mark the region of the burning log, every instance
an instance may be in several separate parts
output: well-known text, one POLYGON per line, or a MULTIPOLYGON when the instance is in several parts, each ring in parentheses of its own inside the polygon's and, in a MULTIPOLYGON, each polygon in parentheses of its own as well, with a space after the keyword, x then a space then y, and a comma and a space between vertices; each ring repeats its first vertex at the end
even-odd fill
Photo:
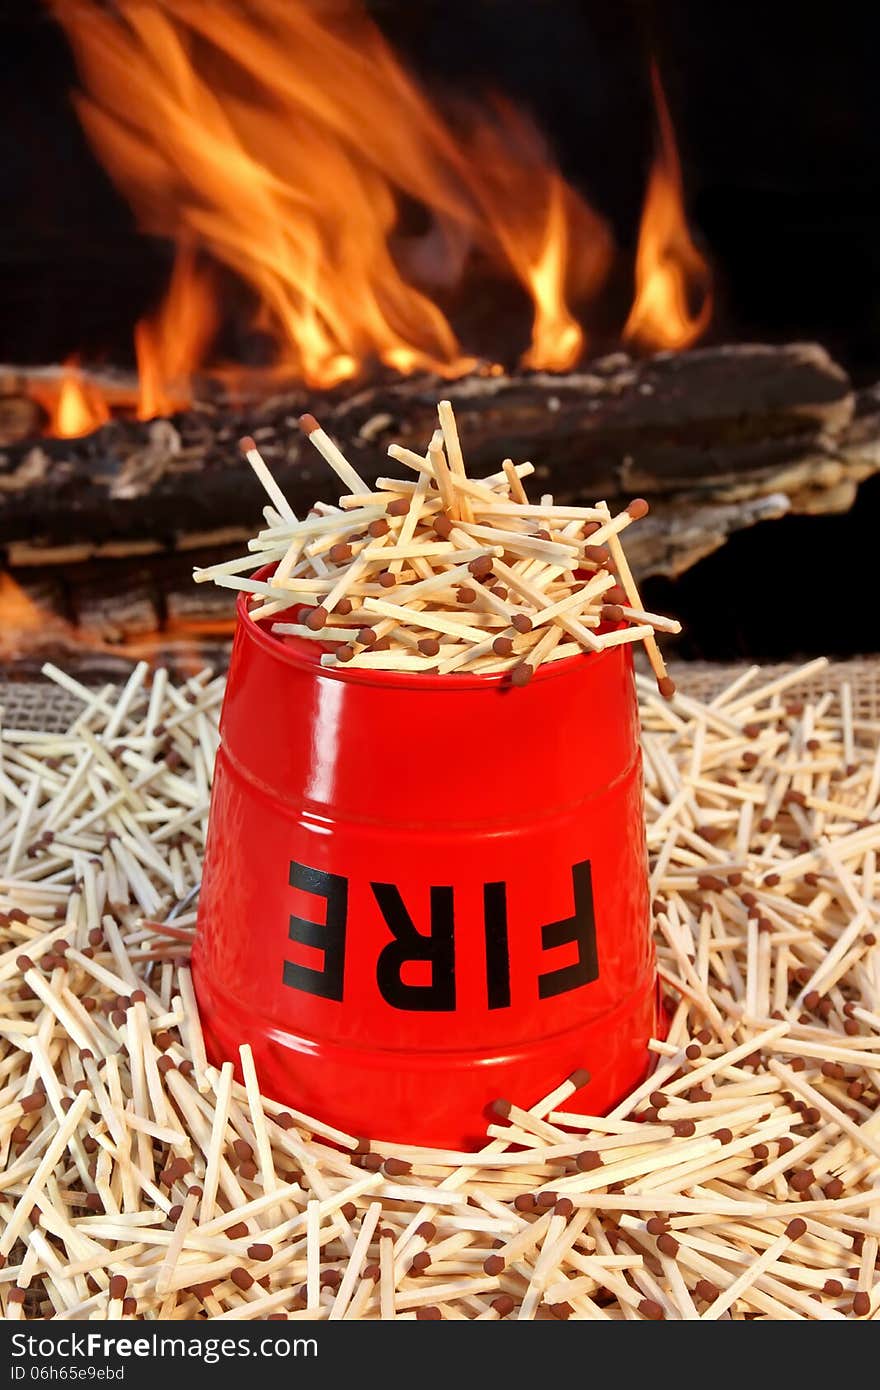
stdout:
POLYGON ((203 542, 205 534, 232 528, 239 537, 260 506, 259 486, 236 448, 241 433, 252 433, 295 509, 309 504, 314 494, 315 463, 294 426, 296 417, 311 406, 330 429, 353 442, 359 472, 370 482, 385 470, 384 447, 390 438, 421 449, 430 435, 433 403, 444 392, 453 403, 475 469, 492 464, 500 447, 514 458, 529 458, 548 489, 568 501, 602 494, 612 503, 641 491, 652 496, 664 534, 653 549, 644 543, 638 567, 674 572, 691 562, 695 544, 670 541, 666 517, 683 504, 708 509, 706 545, 713 549, 719 535, 767 514, 756 502, 777 494, 776 510, 822 508, 823 493, 837 507, 841 482, 860 480, 878 467, 876 432, 880 401, 870 392, 854 421, 855 398, 847 376, 818 345, 716 347, 637 361, 618 353, 571 374, 474 374, 441 386, 434 377, 411 377, 320 395, 296 387, 243 411, 204 402, 165 421, 114 421, 82 439, 12 445, 0 455, 0 543, 12 548, 14 564, 26 564, 33 546, 46 562, 54 549, 78 544, 94 554, 147 542, 171 550, 203 542), (711 509, 725 508, 723 525, 711 509))
POLYGON ((636 493, 648 495, 652 507, 630 549, 635 576, 681 573, 723 543, 732 532, 791 511, 845 511, 860 481, 880 468, 880 387, 855 394, 845 373, 817 346, 710 348, 638 361, 619 353, 570 374, 473 375, 439 385, 435 377, 398 378, 321 394, 296 386, 233 409, 204 386, 201 401, 188 411, 146 423, 117 418, 85 438, 32 440, 0 450, 0 540, 10 572, 33 601, 68 620, 69 631, 97 644, 143 647, 149 633, 216 637, 231 630, 232 601, 193 590, 190 569, 230 557, 250 533, 265 498, 236 444, 241 434, 251 433, 295 510, 302 515, 321 488, 322 465, 294 425, 299 413, 314 409, 331 434, 344 439, 357 471, 369 482, 387 471, 386 446, 391 438, 422 451, 430 435, 437 393, 452 400, 474 472, 494 469, 500 451, 534 463, 540 486, 568 503, 600 495, 614 508, 636 493))

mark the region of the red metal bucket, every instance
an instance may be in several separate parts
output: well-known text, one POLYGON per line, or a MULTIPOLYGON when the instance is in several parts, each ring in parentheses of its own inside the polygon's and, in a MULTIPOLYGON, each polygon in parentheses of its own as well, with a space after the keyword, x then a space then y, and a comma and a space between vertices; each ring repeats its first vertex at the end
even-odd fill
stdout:
POLYGON ((481 1137, 489 1102, 504 1096, 529 1105, 575 1069, 587 1068, 593 1078, 566 1106, 594 1113, 610 1106, 646 1074, 657 999, 650 927, 637 707, 629 646, 547 664, 522 688, 512 689, 497 677, 321 668, 315 644, 271 636, 251 620, 240 601, 216 768, 194 956, 195 981, 209 1055, 218 1063, 249 1041, 265 1092, 353 1133, 426 1144, 467 1146, 481 1137))

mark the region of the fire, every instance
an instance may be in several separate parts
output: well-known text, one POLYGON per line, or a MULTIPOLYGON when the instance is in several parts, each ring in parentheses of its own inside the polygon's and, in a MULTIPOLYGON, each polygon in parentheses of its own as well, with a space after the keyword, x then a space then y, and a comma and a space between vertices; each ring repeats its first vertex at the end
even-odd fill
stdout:
MULTIPOLYGON (((375 358, 403 373, 424 368, 456 375, 472 365, 429 288, 450 283, 478 257, 501 266, 531 295, 535 331, 525 359, 529 367, 557 369, 571 365, 583 349, 583 333, 570 307, 576 297, 596 293, 611 261, 611 239, 606 225, 562 180, 527 120, 502 108, 456 110, 453 122, 440 116, 403 68, 360 3, 292 4, 285 0, 249 0, 213 6, 178 0, 155 6, 124 0, 111 7, 57 0, 56 13, 72 41, 84 88, 76 101, 85 129, 109 171, 133 205, 145 231, 203 248, 234 271, 255 292, 259 325, 275 335, 279 368, 313 385, 327 387, 353 376, 375 358), (427 230, 420 237, 403 231, 403 206, 427 213, 427 230)), ((138 355, 146 380, 140 413, 165 408, 174 374, 183 379, 200 363, 211 336, 203 297, 194 311, 183 296, 188 281, 182 270, 159 329, 155 324, 138 328, 138 355)))
POLYGON ((134 335, 139 384, 138 418, 147 419, 169 414, 185 406, 190 401, 189 378, 194 368, 202 361, 217 327, 217 313, 210 280, 188 246, 181 246, 176 257, 169 287, 161 307, 153 317, 137 322, 134 335))
POLYGON ((691 240, 684 212, 682 177, 671 120, 656 65, 652 65, 652 80, 659 135, 659 146, 648 183, 638 243, 635 272, 636 296, 622 335, 652 349, 680 349, 690 346, 705 330, 711 317, 712 299, 708 266, 691 240), (694 312, 690 306, 696 298, 700 307, 694 312))
POLYGON ((40 631, 46 627, 46 615, 28 596, 8 572, 0 571, 0 649, 7 653, 10 648, 9 639, 17 634, 40 631))
POLYGON ((32 385, 31 392, 47 412, 49 419, 47 433, 62 438, 74 438, 90 433, 110 418, 110 408, 105 394, 91 383, 84 380, 79 371, 76 358, 70 358, 64 365, 60 382, 44 382, 32 385))

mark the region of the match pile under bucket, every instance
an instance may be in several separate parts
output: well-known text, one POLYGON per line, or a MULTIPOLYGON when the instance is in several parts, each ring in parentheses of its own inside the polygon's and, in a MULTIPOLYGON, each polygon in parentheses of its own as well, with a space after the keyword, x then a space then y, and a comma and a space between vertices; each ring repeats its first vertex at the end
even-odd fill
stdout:
POLYGON ((657 995, 650 927, 637 708, 629 645, 546 664, 518 690, 494 676, 321 668, 315 644, 271 636, 251 620, 241 598, 215 775, 194 959, 195 980, 209 1056, 219 1064, 249 1041, 265 1093, 354 1134, 443 1146, 470 1146, 483 1136, 489 1103, 503 1096, 527 1107, 579 1068, 592 1076, 565 1107, 596 1114, 614 1103, 647 1072, 657 995))

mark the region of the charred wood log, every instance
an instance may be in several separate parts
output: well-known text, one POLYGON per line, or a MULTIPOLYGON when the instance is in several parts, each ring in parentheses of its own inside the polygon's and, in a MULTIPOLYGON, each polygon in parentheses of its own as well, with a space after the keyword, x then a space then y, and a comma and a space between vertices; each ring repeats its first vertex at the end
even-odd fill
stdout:
POLYGON ((297 415, 308 408, 335 435, 365 479, 373 479, 389 469, 384 447, 393 439, 423 449, 432 430, 437 397, 446 395, 454 402, 469 463, 475 471, 491 471, 505 455, 533 460, 541 487, 564 499, 620 501, 640 492, 650 497, 655 511, 635 556, 640 572, 676 573, 719 544, 731 531, 790 509, 839 509, 861 479, 880 468, 880 403, 875 392, 857 400, 845 372, 817 345, 796 344, 783 347, 743 345, 661 355, 638 362, 618 353, 570 374, 471 375, 453 383, 423 376, 319 393, 293 388, 240 411, 208 400, 169 419, 143 423, 116 419, 84 439, 18 443, 0 452, 0 543, 16 566, 152 552, 158 555, 245 537, 257 523, 264 498, 237 448, 239 434, 252 432, 295 508, 304 511, 316 496, 329 496, 335 482, 296 428, 297 415))

